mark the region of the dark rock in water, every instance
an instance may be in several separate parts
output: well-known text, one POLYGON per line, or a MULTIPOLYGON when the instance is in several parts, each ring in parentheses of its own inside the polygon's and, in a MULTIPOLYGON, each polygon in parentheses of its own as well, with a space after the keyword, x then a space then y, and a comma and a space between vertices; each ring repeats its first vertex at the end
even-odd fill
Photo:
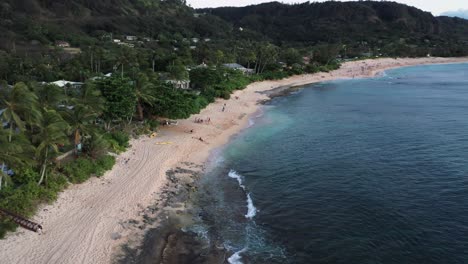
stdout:
POLYGON ((196 180, 200 178, 202 173, 195 171, 178 167, 172 170, 166 172, 168 183, 160 194, 155 204, 145 209, 142 221, 132 220, 127 221, 138 229, 147 230, 142 245, 135 248, 128 244, 123 246, 123 255, 115 262, 120 263, 137 263, 141 264, 150 263, 175 264, 222 263, 226 263, 226 251, 223 247, 217 246, 213 243, 199 238, 196 233, 183 231, 181 219, 188 213, 194 216, 199 212, 190 208, 186 211, 185 205, 190 202, 192 192, 198 188, 196 180), (161 225, 148 231, 149 225, 159 220, 161 225), (147 212, 154 212, 158 211, 157 217, 149 216, 147 212), (164 207, 171 207, 173 211, 165 211, 164 207), (183 210, 179 209, 184 206, 183 210))

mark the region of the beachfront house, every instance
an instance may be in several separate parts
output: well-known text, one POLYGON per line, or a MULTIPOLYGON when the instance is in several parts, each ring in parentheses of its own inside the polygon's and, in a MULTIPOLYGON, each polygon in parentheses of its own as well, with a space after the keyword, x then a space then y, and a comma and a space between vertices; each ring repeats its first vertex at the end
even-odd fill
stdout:
POLYGON ((62 80, 58 80, 60 81, 57 81, 49 83, 49 84, 53 84, 59 86, 57 87, 66 88, 81 89, 81 87, 85 84, 81 82, 77 82, 62 80))
POLYGON ((132 36, 129 35, 125 36, 125 39, 128 41, 136 41, 138 39, 137 36, 132 36))
POLYGON ((48 84, 52 84, 64 89, 65 93, 69 95, 71 93, 75 94, 80 92, 80 90, 84 84, 85 83, 79 82, 75 82, 63 80, 59 80, 48 84))
POLYGON ((108 73, 100 76, 96 76, 89 79, 95 81, 97 80, 100 80, 106 78, 108 78, 112 76, 112 73, 108 73))
POLYGON ((55 43, 56 47, 65 48, 69 48, 70 46, 71 45, 67 42, 65 41, 56 41, 55 43))
POLYGON ((166 80, 165 82, 174 86, 174 88, 178 89, 189 90, 190 88, 190 81, 188 80, 166 80))
POLYGON ((231 69, 240 71, 245 74, 253 74, 254 72, 254 70, 253 69, 249 69, 239 64, 235 63, 229 63, 227 64, 223 64, 223 67, 231 69))

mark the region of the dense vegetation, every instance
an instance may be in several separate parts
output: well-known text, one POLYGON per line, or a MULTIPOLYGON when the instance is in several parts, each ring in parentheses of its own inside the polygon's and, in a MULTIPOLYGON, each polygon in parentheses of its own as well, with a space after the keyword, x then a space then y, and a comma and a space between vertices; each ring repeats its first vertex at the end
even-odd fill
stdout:
POLYGON ((348 2, 328 1, 323 3, 313 2, 307 2, 302 4, 288 5, 275 2, 238 8, 234 7, 227 7, 212 9, 204 9, 203 12, 218 16, 238 27, 241 27, 262 33, 278 45, 312 46, 321 43, 332 43, 345 45, 347 56, 359 56, 364 53, 381 54, 388 56, 424 56, 428 54, 435 56, 459 56, 468 54, 468 20, 446 17, 434 17, 431 13, 422 11, 416 8, 394 2, 382 1, 362 1, 348 2))
MULTIPOLYGON (((158 126, 158 118, 186 118, 202 109, 217 98, 228 99, 232 91, 245 88, 249 83, 266 79, 278 79, 297 74, 327 71, 338 68, 341 60, 353 57, 367 57, 381 53, 387 56, 424 56, 428 53, 446 56, 467 55, 466 43, 468 24, 465 20, 444 17, 436 18, 417 9, 389 2, 364 2, 287 5, 272 3, 242 8, 225 8, 209 10, 193 10, 180 0, 116 0, 100 1, 78 0, 5 0, 0 3, 0 164, 0 207, 28 216, 32 215, 39 203, 53 201, 69 183, 82 183, 91 176, 100 176, 114 165, 114 159, 108 152, 119 153, 127 148, 130 136, 150 132, 158 126), (221 66, 226 63, 238 63, 250 69, 251 74, 221 66), (59 79, 84 83, 80 88, 69 84, 61 87, 50 83, 59 79), (191 89, 180 89, 179 84, 185 85, 189 80, 191 89), (71 150, 72 155, 62 156, 71 150)), ((16 226, 7 219, 0 219, 0 237, 16 226)))

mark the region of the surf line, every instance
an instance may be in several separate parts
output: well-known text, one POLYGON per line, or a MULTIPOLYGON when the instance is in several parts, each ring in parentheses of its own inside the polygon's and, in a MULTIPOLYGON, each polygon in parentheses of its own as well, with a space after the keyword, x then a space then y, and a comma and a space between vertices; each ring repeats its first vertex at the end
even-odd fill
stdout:
POLYGON ((253 219, 258 211, 256 207, 254 206, 253 201, 249 192, 248 193, 245 186, 243 183, 243 178, 240 174, 233 170, 230 170, 230 172, 228 174, 229 177, 237 180, 239 185, 243 190, 246 194, 247 208, 247 212, 245 216, 245 218, 249 219, 253 219))

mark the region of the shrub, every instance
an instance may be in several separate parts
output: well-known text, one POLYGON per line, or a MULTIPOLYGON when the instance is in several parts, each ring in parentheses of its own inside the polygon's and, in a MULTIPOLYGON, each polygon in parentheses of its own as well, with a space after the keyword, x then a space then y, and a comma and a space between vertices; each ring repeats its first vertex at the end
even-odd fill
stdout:
POLYGON ((94 171, 94 165, 92 161, 84 157, 81 157, 76 160, 65 165, 62 169, 63 173, 67 176, 70 181, 74 183, 81 183, 87 180, 91 175, 94 171))
POLYGON ((94 174, 98 177, 102 176, 107 171, 112 169, 115 164, 115 157, 108 155, 106 156, 104 156, 96 160, 96 166, 94 174))
POLYGON ((222 96, 222 98, 227 100, 230 99, 230 92, 228 91, 223 91, 222 94, 221 98, 222 96))
POLYGON ((123 147, 127 148, 129 145, 129 136, 127 133, 120 131, 116 131, 111 134, 112 138, 116 140, 121 147, 123 147))

